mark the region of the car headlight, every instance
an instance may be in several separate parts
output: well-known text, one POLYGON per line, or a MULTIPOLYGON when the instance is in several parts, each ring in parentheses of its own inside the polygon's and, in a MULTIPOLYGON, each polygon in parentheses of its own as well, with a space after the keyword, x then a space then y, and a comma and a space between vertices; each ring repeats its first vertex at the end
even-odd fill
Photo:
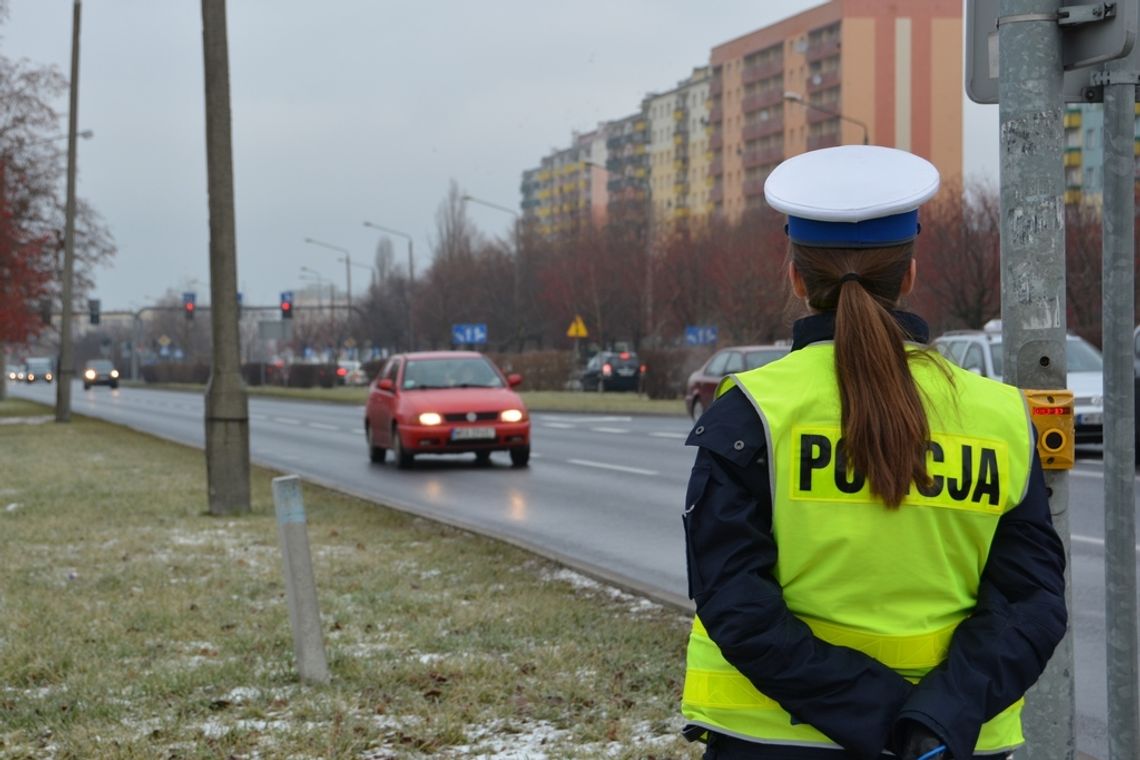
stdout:
POLYGON ((53 377, 52 373, 49 372, 45 374, 45 380, 50 382, 51 381, 53 377))
POLYGON ((426 412, 420 414, 418 418, 420 425, 430 426, 439 425, 442 421, 442 417, 438 413, 432 412, 426 412))
POLYGON ((517 409, 509 409, 501 412, 500 417, 501 421, 509 423, 515 423, 519 422, 523 419, 524 415, 522 411, 517 409))
POLYGON ((113 378, 117 378, 119 377, 119 373, 116 369, 112 369, 110 373, 110 377, 113 378))
POLYGON ((96 375, 95 370, 87 369, 84 374, 86 379, 91 380, 95 379, 96 375))

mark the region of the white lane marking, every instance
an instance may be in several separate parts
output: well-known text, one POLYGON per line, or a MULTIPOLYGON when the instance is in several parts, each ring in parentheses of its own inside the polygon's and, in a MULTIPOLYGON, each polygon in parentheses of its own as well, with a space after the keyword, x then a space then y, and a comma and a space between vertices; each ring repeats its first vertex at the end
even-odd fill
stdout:
POLYGON ((657 471, 611 464, 586 460, 570 459, 568 462, 576 465, 636 474, 651 476, 659 474, 657 471))
POLYGON ((652 432, 648 435, 652 437, 687 440, 688 434, 684 433, 666 432, 652 432))
POLYGON ((293 425, 299 425, 302 423, 298 420, 288 418, 272 417, 272 421, 282 424, 293 425))
POLYGON ((551 422, 544 422, 543 426, 548 428, 565 429, 571 429, 576 427, 575 425, 571 424, 551 422))
POLYGON ((556 418, 571 423, 592 423, 615 422, 633 422, 632 416, 584 416, 582 417, 564 417, 556 418))
POLYGON ((309 423, 308 426, 312 428, 323 430, 334 431, 338 431, 341 429, 337 426, 320 423, 309 423))
MULTIPOLYGON (((1104 479, 1105 475, 1103 470, 1081 469, 1075 468, 1070 470, 1070 474, 1075 477, 1091 478, 1098 479, 1104 479)), ((1140 477, 1136 477, 1137 482, 1140 482, 1140 477)))
MULTIPOLYGON (((1105 540, 1103 539, 1093 537, 1078 535, 1072 535, 1071 538, 1073 542, 1093 545, 1103 548, 1105 545, 1105 540)), ((1140 553, 1140 544, 1135 547, 1138 553, 1140 553)))
POLYGON ((590 429, 595 432, 607 433, 616 434, 625 434, 629 432, 628 429, 605 427, 594 427, 590 429))

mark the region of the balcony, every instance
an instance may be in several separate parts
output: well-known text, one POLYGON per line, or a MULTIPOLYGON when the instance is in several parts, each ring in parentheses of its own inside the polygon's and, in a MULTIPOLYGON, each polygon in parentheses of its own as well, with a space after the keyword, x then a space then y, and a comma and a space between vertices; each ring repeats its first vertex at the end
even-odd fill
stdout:
POLYGON ((754 112, 781 102, 783 98, 783 92, 782 88, 769 88, 758 93, 746 97, 742 99, 742 112, 747 113, 754 112))
POLYGON ((723 90, 723 80, 719 78, 715 78, 710 83, 708 93, 710 97, 715 97, 720 95, 723 90))
POLYGON ((825 106, 812 106, 810 105, 806 107, 806 120, 809 125, 814 125, 833 120, 838 120, 839 117, 835 109, 825 106))
POLYGON ((814 42, 809 43, 805 55, 806 60, 810 63, 838 55, 840 51, 840 41, 838 36, 836 36, 814 42))
POLYGON ((719 176, 723 174, 723 161, 720 157, 710 162, 708 171, 710 176, 719 176))
POLYGON ((820 73, 812 75, 807 78, 805 90, 809 94, 819 92, 840 85, 840 73, 837 69, 824 73, 820 73))
POLYGON ((751 141, 774 134, 783 132, 783 122, 782 118, 774 118, 764 121, 760 121, 745 125, 742 129, 742 137, 744 141, 751 141))
POLYGON ((720 150, 723 146, 723 132, 719 130, 710 136, 708 144, 710 150, 720 150))
POLYGON ((768 61, 744 66, 742 73, 742 83, 746 85, 755 82, 777 75, 783 71, 783 62, 782 58, 775 58, 768 61))
POLYGON ((839 145, 839 133, 830 133, 816 136, 809 136, 807 139, 807 149, 808 151, 829 147, 833 147, 839 145))
POLYGON ((764 179, 750 179, 743 182, 743 192, 746 197, 762 196, 764 191, 764 179))
POLYGON ((723 121, 723 107, 719 105, 710 107, 708 121, 711 124, 716 124, 723 121))
POLYGON ((768 148, 751 150, 744 153, 742 157, 742 161, 744 169, 749 169, 779 163, 783 157, 783 151, 781 147, 770 147, 768 148))
POLYGON ((710 192, 709 198, 710 202, 717 203, 722 202, 724 197, 724 190, 722 185, 716 185, 710 192))

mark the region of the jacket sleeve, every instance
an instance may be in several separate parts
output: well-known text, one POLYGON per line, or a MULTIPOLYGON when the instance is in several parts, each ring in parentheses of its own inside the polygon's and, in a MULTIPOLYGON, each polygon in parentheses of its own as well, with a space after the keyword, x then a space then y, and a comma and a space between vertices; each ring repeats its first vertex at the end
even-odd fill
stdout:
POLYGON ((859 758, 877 758, 889 738, 892 724, 914 687, 897 673, 876 660, 852 649, 830 644, 814 636, 810 628, 789 611, 773 573, 777 552, 771 530, 772 513, 764 426, 759 417, 740 389, 732 389, 719 399, 698 422, 687 443, 698 447, 687 493, 685 519, 690 595, 694 599, 699 617, 728 662, 799 721, 808 723, 859 758))
POLYGON ((1021 697, 1040 676, 1067 627, 1064 575, 1066 560, 1064 547, 1053 526, 1041 463, 1035 453, 1026 497, 999 520, 979 588, 979 597, 974 613, 957 627, 946 660, 922 679, 900 713, 900 721, 907 719, 923 723, 946 742, 953 758, 971 757, 982 725, 1021 697))

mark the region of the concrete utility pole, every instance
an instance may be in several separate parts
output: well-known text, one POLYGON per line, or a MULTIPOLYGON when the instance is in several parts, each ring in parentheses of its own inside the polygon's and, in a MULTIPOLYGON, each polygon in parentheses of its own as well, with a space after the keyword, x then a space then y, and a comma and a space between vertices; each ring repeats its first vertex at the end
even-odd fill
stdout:
POLYGON ((212 369, 206 392, 206 451, 210 514, 219 515, 250 512, 250 473, 248 404, 240 373, 240 347, 238 323, 235 226, 230 101, 225 0, 202 0, 210 245, 211 321, 213 344, 212 369))
MULTIPOLYGON (((1063 144, 1062 39, 1058 19, 1060 0, 1000 0, 998 7, 1001 216, 1001 268, 1004 381, 1022 388, 1061 389, 1066 388, 1066 332, 1063 144)), ((1024 754, 1029 759, 1064 760, 1075 756, 1075 701, 1073 671, 1073 644, 1071 628, 1057 648, 1043 676, 1027 695, 1024 725, 1027 743, 1024 754)), ((1068 472, 1064 470, 1046 470, 1046 478, 1054 524, 1069 554, 1068 472)), ((1071 603, 1071 570, 1066 566, 1066 601, 1071 603)))
POLYGON ((1106 622, 1109 760, 1132 760, 1140 756, 1140 731, 1138 713, 1140 681, 1137 665, 1137 601, 1135 504, 1134 373, 1133 365, 1134 265, 1134 180, 1135 89, 1139 74, 1133 55, 1104 67, 1104 154, 1102 306, 1104 370, 1104 433, 1106 622))
POLYGON ((74 0, 69 105, 67 182, 65 216, 65 246, 61 288, 61 312, 60 345, 57 373, 57 394, 55 416, 56 422, 69 422, 71 411, 71 382, 74 375, 74 360, 72 354, 72 312, 76 201, 77 121, 81 0, 74 0))

